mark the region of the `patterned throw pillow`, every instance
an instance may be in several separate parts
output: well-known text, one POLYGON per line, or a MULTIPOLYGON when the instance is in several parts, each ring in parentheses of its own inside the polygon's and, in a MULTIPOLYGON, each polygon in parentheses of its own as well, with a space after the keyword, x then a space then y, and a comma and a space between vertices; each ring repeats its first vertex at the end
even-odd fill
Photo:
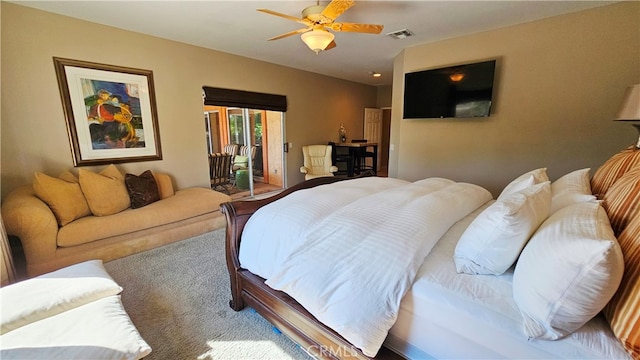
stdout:
POLYGON ((614 296, 603 311, 615 335, 621 342, 627 351, 636 359, 640 358, 640 217, 635 217, 628 225, 618 238, 618 241, 624 255, 625 269, 621 284, 614 296))
POLYGON ((158 187, 155 178, 150 170, 147 170, 138 176, 127 173, 125 176, 125 182, 131 203, 131 209, 139 208, 147 205, 159 200, 160 198, 158 187))
POLYGON ((609 218, 613 229, 616 235, 620 235, 629 222, 635 217, 640 216, 640 165, 621 177, 607 190, 603 200, 603 206, 607 212, 609 218))
POLYGON ((614 183, 627 172, 635 167, 640 166, 640 149, 633 145, 614 155, 609 159, 595 172, 593 177, 591 180, 591 186, 593 194, 597 196, 599 200, 603 199, 605 194, 614 183))
POLYGON ((103 216, 115 214, 130 207, 130 199, 124 181, 124 177, 120 171, 112 164, 99 173, 95 173, 91 171, 82 169, 79 170, 79 178, 80 186, 86 198, 92 213, 96 216, 103 216))

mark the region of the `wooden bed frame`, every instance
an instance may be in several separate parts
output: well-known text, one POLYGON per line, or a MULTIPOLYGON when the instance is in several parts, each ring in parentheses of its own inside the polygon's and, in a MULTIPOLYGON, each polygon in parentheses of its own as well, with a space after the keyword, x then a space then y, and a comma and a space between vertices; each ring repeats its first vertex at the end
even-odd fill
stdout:
MULTIPOLYGON (((226 238, 226 260, 230 278, 232 299, 229 306, 236 311, 241 311, 246 305, 254 309, 277 328, 300 346, 305 351, 316 358, 323 359, 370 359, 366 355, 338 334, 320 322, 292 298, 285 293, 271 288, 265 284, 265 279, 252 273, 240 266, 239 255, 241 236, 244 227, 251 215, 261 207, 296 191, 322 185, 353 178, 329 177, 322 177, 302 182, 272 197, 258 200, 228 202, 221 204, 221 210, 227 219, 226 238)), ((402 359, 403 357, 383 347, 379 352, 375 359, 402 359)), ((372 174, 364 174, 360 176, 369 176, 372 174)))

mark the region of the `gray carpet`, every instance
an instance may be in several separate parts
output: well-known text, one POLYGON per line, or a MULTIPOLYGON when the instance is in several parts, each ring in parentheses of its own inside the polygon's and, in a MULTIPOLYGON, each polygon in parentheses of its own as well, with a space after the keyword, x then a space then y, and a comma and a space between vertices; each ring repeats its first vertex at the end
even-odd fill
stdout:
POLYGON ((224 257, 224 229, 222 229, 166 246, 105 263, 105 267, 112 277, 123 287, 122 300, 126 310, 142 336, 153 349, 147 360, 182 359, 311 359, 306 353, 285 336, 276 332, 268 322, 250 308, 235 313, 228 305, 230 299, 229 278, 224 257))

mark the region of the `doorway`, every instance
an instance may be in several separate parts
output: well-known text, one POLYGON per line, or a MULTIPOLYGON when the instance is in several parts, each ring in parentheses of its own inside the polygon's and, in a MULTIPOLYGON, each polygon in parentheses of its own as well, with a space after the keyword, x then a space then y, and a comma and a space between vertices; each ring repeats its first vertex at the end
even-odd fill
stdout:
POLYGON ((229 193, 233 199, 243 198, 280 190, 285 188, 283 139, 284 125, 284 114, 278 111, 262 110, 232 107, 204 105, 205 123, 207 142, 207 149, 208 154, 217 153, 234 152, 230 169, 230 183, 219 190, 229 193))
POLYGON ((364 138, 368 141, 378 143, 378 157, 377 161, 378 167, 378 176, 386 177, 388 174, 389 152, 390 133, 391 123, 391 108, 365 108, 364 122, 363 126, 364 130, 364 138))

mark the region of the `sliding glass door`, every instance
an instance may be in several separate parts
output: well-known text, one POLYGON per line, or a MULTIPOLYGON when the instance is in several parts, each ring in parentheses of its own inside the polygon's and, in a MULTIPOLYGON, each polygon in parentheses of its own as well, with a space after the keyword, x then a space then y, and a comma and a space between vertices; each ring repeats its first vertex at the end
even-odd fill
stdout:
POLYGON ((203 87, 204 108, 207 115, 208 152, 235 152, 233 170, 235 190, 248 191, 252 198, 256 193, 256 183, 260 193, 282 189, 286 186, 285 161, 284 153, 286 97, 281 95, 276 95, 209 87, 203 87))

